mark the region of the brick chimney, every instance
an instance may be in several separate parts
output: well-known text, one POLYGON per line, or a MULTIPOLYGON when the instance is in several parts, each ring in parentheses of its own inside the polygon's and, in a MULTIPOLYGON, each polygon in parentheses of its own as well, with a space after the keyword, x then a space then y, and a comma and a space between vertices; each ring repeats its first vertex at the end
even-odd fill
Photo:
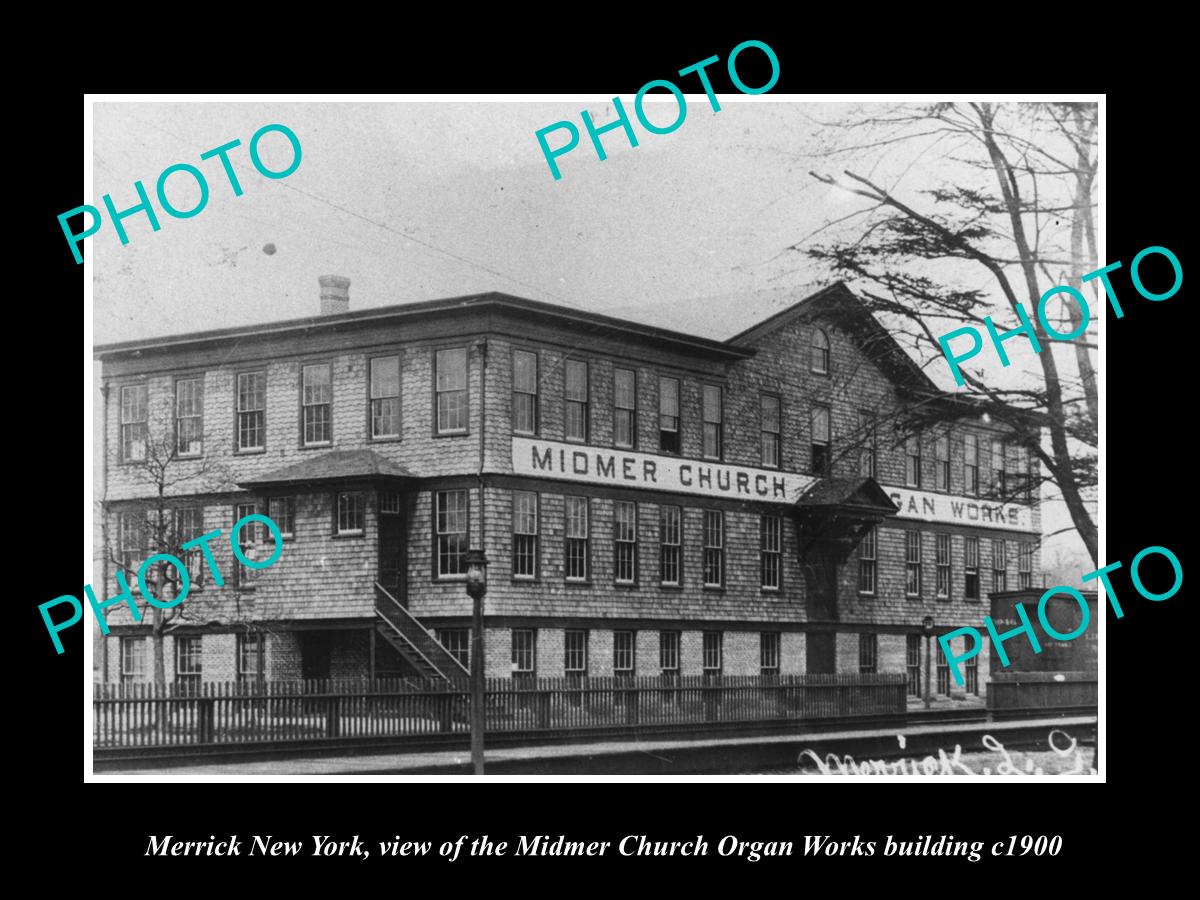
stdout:
POLYGON ((320 290, 320 315, 334 315, 349 312, 349 297, 348 290, 350 283, 350 279, 342 276, 334 275, 323 275, 319 277, 320 290))

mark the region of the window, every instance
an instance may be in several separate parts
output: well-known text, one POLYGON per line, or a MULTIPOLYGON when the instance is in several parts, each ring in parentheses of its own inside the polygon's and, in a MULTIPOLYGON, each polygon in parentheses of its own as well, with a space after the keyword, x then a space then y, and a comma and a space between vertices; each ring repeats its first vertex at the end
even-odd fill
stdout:
POLYGON ((912 597, 920 596, 921 592, 921 533, 917 531, 905 531, 906 567, 906 595, 912 597))
POLYGON ((146 640, 144 636, 120 637, 121 663, 121 680, 122 684, 144 680, 146 672, 146 640))
MULTIPOLYGON (((978 695, 979 691, 978 682, 978 655, 968 658, 965 667, 965 689, 967 693, 978 695)), ((967 638, 964 638, 964 645, 967 638)))
POLYGON ((722 428, 723 415, 722 390, 719 386, 705 384, 702 389, 702 414, 703 424, 702 447, 702 457, 708 459, 720 459, 722 454, 723 439, 722 428))
POLYGON ((573 681, 577 682, 587 674, 587 631, 567 629, 564 633, 564 671, 569 682, 573 681))
POLYGON ((967 434, 964 439, 964 491, 971 496, 979 496, 978 436, 972 434, 967 434))
POLYGON ((967 536, 965 539, 964 560, 965 587, 964 594, 966 600, 980 600, 979 553, 979 537, 967 536))
POLYGON ((291 496, 271 497, 268 501, 268 516, 279 527, 282 537, 289 538, 294 537, 295 525, 295 498, 291 496))
POLYGON ((149 554, 149 545, 152 537, 150 527, 142 512, 122 512, 118 518, 118 556, 120 565, 125 571, 127 584, 133 585, 139 565, 149 554))
POLYGON ((535 578, 537 574, 538 544, 538 495, 531 492, 513 491, 513 578, 535 578))
POLYGON ((535 677, 536 641, 536 631, 532 629, 513 629, 511 633, 512 645, 511 649, 512 673, 514 681, 532 682, 535 677))
POLYGON ((865 411, 859 411, 859 431, 861 444, 859 472, 860 476, 875 478, 877 470, 877 429, 875 416, 871 412, 865 411))
MULTIPOLYGON (((182 550, 182 545, 203 535, 203 509, 199 507, 183 507, 175 509, 175 543, 189 574, 191 591, 201 589, 205 567, 202 548, 197 546, 187 550, 182 550)), ((167 552, 175 553, 174 549, 167 552)))
POLYGON ((830 434, 830 412, 827 407, 817 406, 812 409, 811 416, 812 449, 811 458, 811 472, 816 475, 829 475, 831 467, 830 434))
POLYGON ((470 671, 470 629, 464 628, 452 628, 448 629, 437 629, 436 636, 439 643, 466 668, 470 671))
POLYGON ((950 468, 949 435, 939 435, 935 441, 935 489, 941 491, 948 491, 950 487, 950 468))
POLYGON ((858 657, 859 674, 876 674, 878 654, 877 635, 870 633, 861 633, 859 636, 858 657))
POLYGON ((336 525, 336 535, 355 535, 362 534, 364 530, 364 494, 357 492, 341 492, 336 495, 337 514, 336 525))
POLYGON ((262 680, 262 649, 261 636, 257 633, 238 633, 236 644, 236 658, 238 682, 244 684, 253 683, 262 680))
POLYGON ((812 372, 820 374, 828 374, 830 363, 830 342, 827 333, 819 328, 815 328, 812 335, 810 367, 812 372))
POLYGON ((636 581, 637 537, 637 511, 635 503, 626 501, 614 501, 614 570, 615 582, 623 584, 631 584, 636 581))
MULTIPOLYGON (((238 533, 237 539, 238 547, 245 558, 254 561, 267 558, 262 552, 266 537, 266 526, 258 521, 252 521, 243 525, 238 533)), ((254 581, 262 570, 246 566, 235 557, 234 562, 235 582, 244 589, 253 589, 254 581)), ((261 514, 261 509, 256 502, 248 502, 235 505, 234 524, 247 516, 261 514)))
POLYGON ((1006 575, 1007 563, 1006 544, 1004 540, 992 540, 993 566, 993 590, 998 591, 1007 591, 1007 580, 1006 575))
POLYGON ((1033 482, 1031 463, 1031 450, 1025 446, 1017 447, 1016 472, 1016 483, 1022 500, 1026 503, 1032 502, 1033 482))
POLYGON ((992 487, 995 496, 1002 497, 1007 493, 1007 480, 1005 468, 1004 445, 1002 441, 992 440, 991 445, 992 487))
POLYGON ((763 514, 761 518, 760 531, 760 584, 763 589, 778 590, 781 585, 782 540, 782 519, 779 515, 763 514))
POLYGON ((302 371, 302 437, 304 446, 325 445, 331 443, 332 435, 331 410, 332 400, 332 387, 331 364, 303 366, 302 371))
POLYGON ((951 581, 951 536, 947 534, 936 534, 936 597, 941 600, 946 600, 950 599, 951 581))
POLYGON ((636 376, 633 370, 617 368, 614 372, 614 446, 618 448, 632 449, 636 446, 637 434, 637 409, 636 376))
POLYGON ((438 578, 465 576, 468 545, 468 492, 464 490, 436 492, 436 547, 437 573, 438 578))
POLYGON ((781 425, 780 397, 772 395, 760 395, 761 464, 765 467, 776 468, 780 467, 781 425))
POLYGON ((777 678, 780 673, 780 632, 761 632, 760 637, 760 675, 765 678, 777 678))
POLYGON ((945 695, 950 695, 950 673, 948 661, 944 654, 938 653, 937 658, 936 671, 937 685, 936 690, 938 694, 945 695))
POLYGON ((145 461, 147 449, 148 392, 145 383, 120 387, 120 433, 121 461, 126 462, 145 461))
POLYGON ((660 453, 677 453, 681 451, 679 405, 679 383, 676 378, 659 377, 659 408, 660 453))
POLYGON ((176 381, 176 429, 177 453, 181 456, 197 456, 203 453, 203 378, 195 377, 176 381))
POLYGON ((565 499, 566 522, 565 539, 565 578, 570 581, 586 581, 589 573, 589 503, 588 498, 568 496, 565 499))
POLYGON ((176 683, 185 687, 188 693, 194 692, 202 680, 202 645, 200 636, 177 636, 175 640, 176 662, 176 683))
POLYGON ((905 440, 905 457, 906 461, 905 476, 905 484, 909 487, 921 487, 921 457, 920 438, 919 434, 911 434, 905 440))
POLYGON ((722 656, 723 632, 705 631, 702 637, 702 663, 705 680, 711 680, 721 675, 723 661, 722 656))
POLYGON ((522 350, 513 350, 513 430, 514 434, 536 435, 538 430, 538 355, 534 352, 522 350))
POLYGON ((564 365, 565 379, 565 432, 564 437, 566 441, 582 443, 588 441, 589 409, 589 392, 588 363, 577 360, 567 360, 564 365))
POLYGON ((659 633, 660 655, 660 671, 663 678, 669 680, 677 680, 680 672, 680 631, 663 631, 659 633))
POLYGON ((370 359, 370 405, 371 437, 376 439, 385 438, 397 438, 401 436, 400 427, 400 356, 389 356, 370 359))
POLYGON ((435 355, 436 434, 463 434, 467 432, 468 421, 467 352, 466 347, 438 350, 435 355))
POLYGON ((875 593, 877 580, 877 526, 872 526, 865 534, 859 548, 859 580, 858 589, 860 593, 872 595, 875 593))
POLYGON ((663 505, 660 509, 660 582, 665 585, 681 585, 681 507, 663 505))
POLYGON ((613 635, 614 643, 613 670, 615 676, 619 679, 633 678, 635 670, 635 631, 615 631, 613 635))
POLYGON ((241 451, 265 449, 265 414, 266 376, 264 371, 239 373, 237 379, 238 388, 237 409, 237 449, 241 451))
POLYGON ((906 638, 906 664, 909 695, 918 697, 922 696, 920 683, 921 677, 921 635, 909 634, 906 638))
POLYGON ((1032 588, 1032 568, 1033 544, 1028 542, 1021 542, 1018 546, 1018 588, 1023 590, 1032 588))
POLYGON ((723 511, 703 510, 703 583, 705 587, 719 587, 723 586, 724 570, 724 544, 723 511))

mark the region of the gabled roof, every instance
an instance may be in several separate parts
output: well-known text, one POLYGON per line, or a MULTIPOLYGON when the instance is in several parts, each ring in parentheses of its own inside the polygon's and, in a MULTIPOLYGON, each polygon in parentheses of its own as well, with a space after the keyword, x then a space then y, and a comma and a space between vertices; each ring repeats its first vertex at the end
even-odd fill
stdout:
POLYGON ((895 515, 899 510, 887 493, 872 477, 831 477, 817 480, 795 503, 795 507, 806 510, 832 510, 869 512, 879 515, 895 515))
POLYGON ((277 485, 293 485, 356 479, 389 480, 394 479, 410 479, 415 477, 411 472, 370 450, 320 452, 301 462, 238 482, 241 487, 263 487, 277 485))
POLYGON ((866 305, 843 282, 838 281, 797 302, 729 339, 728 343, 734 346, 753 347, 763 338, 796 321, 806 321, 819 318, 831 323, 855 337, 866 356, 893 380, 917 392, 940 395, 944 393, 913 360, 888 331, 879 323, 866 305))

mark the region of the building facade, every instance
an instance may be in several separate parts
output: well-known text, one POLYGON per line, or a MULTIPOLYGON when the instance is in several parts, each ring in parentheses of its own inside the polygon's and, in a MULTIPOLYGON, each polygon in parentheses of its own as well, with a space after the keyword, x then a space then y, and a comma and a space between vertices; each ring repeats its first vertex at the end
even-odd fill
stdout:
MULTIPOLYGON (((484 670, 491 677, 906 672, 924 686, 923 623, 930 616, 938 633, 981 622, 989 593, 1040 586, 1036 466, 1014 436, 933 385, 845 286, 837 283, 722 341, 495 293, 350 312, 347 279, 325 276, 318 317, 98 347, 104 397, 103 578, 108 597, 118 592, 114 571, 135 572, 142 559, 218 529, 211 566, 198 548, 181 551, 193 581, 187 599, 161 616, 166 677, 180 681, 442 674, 468 660, 471 601, 465 590, 466 550, 481 547, 489 559, 484 670), (257 511, 279 524, 284 550, 275 565, 257 572, 236 560, 228 536, 235 521, 257 511)), ((151 679, 153 611, 138 625, 121 603, 110 607, 103 670, 107 681, 151 679)), ((934 692, 984 694, 989 666, 985 647, 960 690, 939 664, 934 692)), ((268 557, 275 545, 267 530, 251 524, 236 536, 248 559, 268 557)))

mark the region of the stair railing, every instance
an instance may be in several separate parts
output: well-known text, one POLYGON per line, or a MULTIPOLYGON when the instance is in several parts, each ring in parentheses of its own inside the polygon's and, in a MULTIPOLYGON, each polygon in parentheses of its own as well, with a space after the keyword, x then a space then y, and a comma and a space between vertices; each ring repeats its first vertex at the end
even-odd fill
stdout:
MULTIPOLYGON (((378 592, 391 601, 394 606, 401 614, 401 620, 416 627, 438 646, 443 650, 444 654, 460 671, 462 676, 469 677, 471 672, 451 653, 446 649, 431 631, 427 628, 414 616, 392 595, 380 583, 375 583, 375 587, 378 592)), ((376 603, 376 609, 385 620, 389 622, 399 633, 403 634, 402 630, 390 621, 387 614, 378 608, 380 604, 376 603)), ((441 667, 435 665, 439 672, 441 667)), ((414 645, 414 649, 420 650, 414 645)), ((421 657, 425 658, 423 652, 421 657)))

